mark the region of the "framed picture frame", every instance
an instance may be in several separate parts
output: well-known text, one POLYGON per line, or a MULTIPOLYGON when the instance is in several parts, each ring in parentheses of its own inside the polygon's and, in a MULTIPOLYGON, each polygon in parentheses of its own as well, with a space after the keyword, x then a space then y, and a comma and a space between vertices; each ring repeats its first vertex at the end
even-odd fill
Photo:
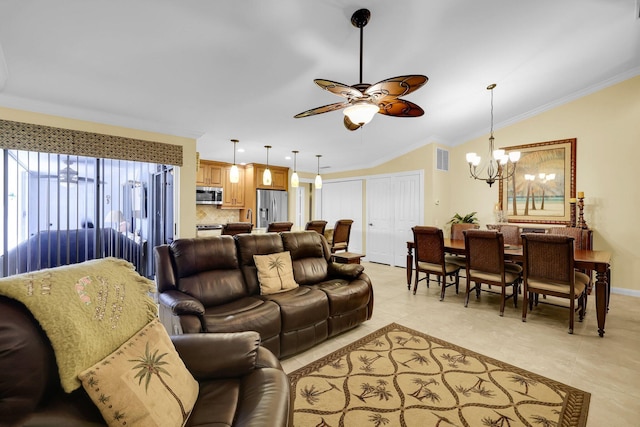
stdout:
MULTIPOLYGON (((570 225, 572 221, 571 202, 575 203, 576 191, 576 138, 543 142, 503 148, 507 153, 511 151, 521 151, 521 156, 512 176, 499 182, 499 197, 498 206, 508 222, 529 223, 560 224, 570 225)), ((511 171, 512 165, 508 165, 507 176, 511 171)))

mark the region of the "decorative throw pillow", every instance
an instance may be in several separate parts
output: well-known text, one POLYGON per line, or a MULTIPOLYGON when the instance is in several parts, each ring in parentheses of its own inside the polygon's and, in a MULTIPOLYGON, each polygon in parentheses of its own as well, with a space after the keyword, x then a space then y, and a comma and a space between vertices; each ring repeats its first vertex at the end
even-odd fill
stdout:
POLYGON ((198 397, 199 386, 180 358, 160 321, 156 319, 140 330, 113 353, 79 375, 82 385, 101 413, 109 426, 184 426, 198 397))
POLYGON ((300 286, 295 282, 290 254, 288 251, 265 255, 254 255, 253 257, 257 270, 261 293, 263 295, 267 295, 286 291, 300 286))

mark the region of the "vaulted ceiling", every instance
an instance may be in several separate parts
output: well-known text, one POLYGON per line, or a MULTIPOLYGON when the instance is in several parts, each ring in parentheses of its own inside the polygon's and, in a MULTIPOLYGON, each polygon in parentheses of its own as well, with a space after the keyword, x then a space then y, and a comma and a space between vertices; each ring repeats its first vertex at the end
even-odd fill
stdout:
POLYGON ((0 95, 0 106, 22 109, 116 125, 198 138, 197 149, 203 158, 232 161, 232 138, 240 139, 238 162, 266 162, 265 145, 271 145, 269 163, 292 167, 291 150, 299 150, 298 171, 316 171, 316 154, 322 154, 322 169, 329 172, 371 167, 433 141, 452 146, 489 132, 490 117, 489 83, 498 83, 493 96, 497 145, 510 145, 499 137, 499 127, 640 74, 640 23, 637 0, 541 0, 524 2, 509 0, 371 0, 358 2, 349 0, 178 0, 69 0, 55 2, 43 0, 0 0, 0 41, 8 74, 0 95), (340 101, 339 97, 317 87, 312 80, 319 77, 351 85, 359 82, 359 32, 349 21, 354 11, 365 6, 372 13, 364 32, 363 80, 369 83, 404 74, 423 74, 429 77, 428 84, 405 98, 423 107, 425 115, 418 118, 397 118, 378 115, 363 128, 353 132, 344 129, 341 110, 296 120, 292 116, 308 109, 340 101))

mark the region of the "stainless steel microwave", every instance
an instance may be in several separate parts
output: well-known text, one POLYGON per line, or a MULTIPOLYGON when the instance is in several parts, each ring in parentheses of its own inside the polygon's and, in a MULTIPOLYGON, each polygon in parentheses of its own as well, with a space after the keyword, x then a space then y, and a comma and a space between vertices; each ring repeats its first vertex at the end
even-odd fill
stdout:
POLYGON ((196 186, 196 204, 200 204, 221 205, 223 202, 223 189, 218 187, 208 187, 196 186))

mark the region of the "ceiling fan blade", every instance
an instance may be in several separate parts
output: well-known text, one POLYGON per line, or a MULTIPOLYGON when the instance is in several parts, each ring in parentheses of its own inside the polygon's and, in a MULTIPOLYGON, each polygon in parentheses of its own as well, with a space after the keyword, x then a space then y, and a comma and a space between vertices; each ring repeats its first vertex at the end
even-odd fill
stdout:
POLYGON ((350 105, 349 102, 344 102, 340 103, 336 103, 314 108, 295 115, 294 118, 301 118, 323 113, 340 110, 350 105))
POLYGON ((398 117, 418 117, 423 115, 424 111, 421 107, 416 104, 406 100, 400 99, 394 99, 387 102, 382 102, 378 104, 380 108, 379 113, 381 114, 398 117))
POLYGON ((358 99, 363 97, 362 92, 355 88, 341 83, 328 80, 320 79, 315 79, 314 82, 323 89, 335 94, 346 98, 350 100, 353 99, 358 99))
POLYGON ((374 102, 378 103, 383 102, 406 95, 422 87, 429 79, 423 75, 405 75, 391 78, 381 81, 370 86, 363 93, 370 96, 374 102))
POLYGON ((353 123, 349 118, 348 116, 344 115, 344 118, 343 122, 345 126, 348 130, 353 131, 358 129, 363 125, 353 123))

